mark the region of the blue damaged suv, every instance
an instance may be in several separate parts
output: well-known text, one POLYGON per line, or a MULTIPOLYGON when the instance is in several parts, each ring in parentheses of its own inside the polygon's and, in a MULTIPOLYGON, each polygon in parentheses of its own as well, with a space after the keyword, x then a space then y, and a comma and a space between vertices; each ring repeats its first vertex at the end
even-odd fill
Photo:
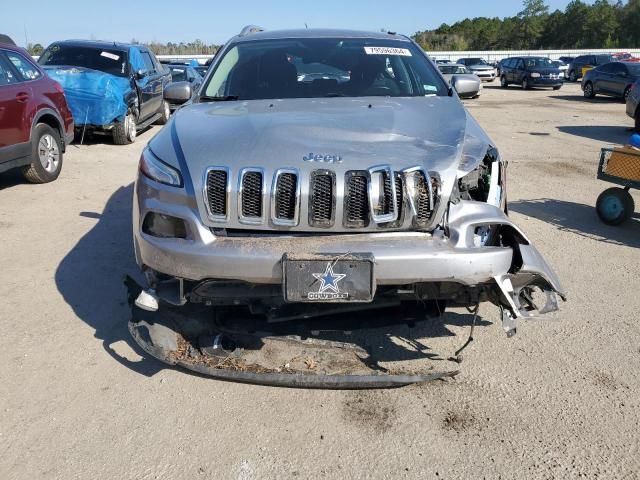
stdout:
POLYGON ((171 73, 160 64, 152 52, 143 46, 100 41, 71 40, 52 43, 39 58, 39 62, 50 76, 62 85, 74 118, 76 130, 83 133, 88 130, 96 133, 111 134, 115 144, 130 144, 136 139, 136 132, 154 123, 163 124, 168 121, 170 114, 169 104, 163 99, 163 91, 171 81, 171 73))

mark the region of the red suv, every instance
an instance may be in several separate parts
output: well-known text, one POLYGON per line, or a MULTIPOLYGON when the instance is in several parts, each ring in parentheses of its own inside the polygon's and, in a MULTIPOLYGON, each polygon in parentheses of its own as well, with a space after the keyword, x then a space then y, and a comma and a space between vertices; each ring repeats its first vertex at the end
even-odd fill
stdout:
POLYGON ((69 109, 61 86, 45 74, 24 49, 18 47, 6 36, 0 34, 0 172, 21 166, 25 178, 32 183, 45 183, 55 180, 60 174, 66 144, 72 141, 74 128, 72 115, 69 109))

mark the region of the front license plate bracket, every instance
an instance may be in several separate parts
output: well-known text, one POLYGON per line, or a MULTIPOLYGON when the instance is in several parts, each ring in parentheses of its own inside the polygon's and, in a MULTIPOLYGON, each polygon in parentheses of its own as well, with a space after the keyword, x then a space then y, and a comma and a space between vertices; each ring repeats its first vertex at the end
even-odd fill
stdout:
POLYGON ((297 255, 286 254, 282 256, 283 279, 283 292, 285 300, 290 303, 367 303, 373 301, 375 292, 374 259, 373 255, 369 253, 349 253, 347 254, 319 254, 297 255))

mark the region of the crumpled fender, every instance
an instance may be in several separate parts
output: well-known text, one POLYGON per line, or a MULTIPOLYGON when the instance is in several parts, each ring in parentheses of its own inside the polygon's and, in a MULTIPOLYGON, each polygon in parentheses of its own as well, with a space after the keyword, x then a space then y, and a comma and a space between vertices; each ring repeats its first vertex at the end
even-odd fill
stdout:
POLYGON ((514 251, 513 262, 510 270, 494 278, 501 295, 498 303, 503 312, 503 328, 510 337, 516 333, 517 319, 532 319, 559 310, 556 294, 565 302, 568 295, 557 275, 521 229, 499 208, 487 203, 463 200, 450 205, 448 221, 449 238, 459 248, 472 248, 474 244, 474 234, 478 226, 500 225, 503 233, 511 240, 510 246, 514 251), (544 304, 540 306, 535 303, 532 297, 534 289, 540 290, 545 296, 544 304))

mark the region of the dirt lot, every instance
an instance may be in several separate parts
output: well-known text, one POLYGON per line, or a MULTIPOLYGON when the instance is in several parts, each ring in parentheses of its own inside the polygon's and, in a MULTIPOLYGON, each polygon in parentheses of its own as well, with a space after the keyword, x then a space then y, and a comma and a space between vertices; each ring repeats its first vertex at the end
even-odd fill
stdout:
MULTIPOLYGON (((512 214, 559 273, 571 296, 556 321, 523 324, 515 338, 507 339, 500 327, 496 308, 483 307, 481 323, 456 380, 389 391, 342 392, 289 390, 220 382, 168 368, 142 356, 129 340, 123 274, 136 272, 131 245, 130 222, 131 190, 140 151, 153 132, 146 132, 130 147, 99 143, 69 148, 60 181, 36 187, 11 176, 0 179, 0 325, 4 334, 0 370, 0 479, 65 478, 145 479, 202 478, 601 478, 606 479, 639 478, 640 464, 640 274, 640 214, 622 228, 609 228, 598 222, 592 205, 606 186, 595 179, 599 147, 627 140, 630 123, 620 102, 606 99, 582 100, 578 85, 569 85, 558 92, 497 88, 488 86, 480 99, 466 102, 470 111, 490 134, 510 163, 509 192, 512 214)), ((394 328, 392 332, 371 332, 367 344, 382 357, 408 360, 417 365, 437 364, 465 341, 470 317, 461 311, 446 315, 443 325, 394 328)))

